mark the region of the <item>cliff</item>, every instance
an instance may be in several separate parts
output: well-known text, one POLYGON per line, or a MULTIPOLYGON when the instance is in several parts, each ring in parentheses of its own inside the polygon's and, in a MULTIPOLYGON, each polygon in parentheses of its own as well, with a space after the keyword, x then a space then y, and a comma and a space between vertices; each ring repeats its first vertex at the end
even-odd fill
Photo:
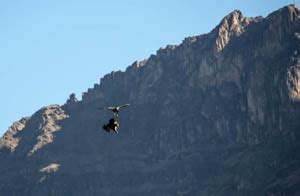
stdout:
POLYGON ((237 9, 228 15, 210 32, 203 35, 185 38, 180 45, 169 45, 158 50, 156 54, 140 62, 135 62, 123 72, 117 71, 104 76, 100 82, 83 94, 81 102, 72 93, 64 106, 53 105, 42 108, 31 116, 18 121, 11 126, 0 140, 0 195, 70 195, 74 196, 89 195, 152 195, 300 195, 300 136, 299 132, 300 128, 300 28, 299 11, 295 6, 289 5, 278 10, 265 17, 246 18, 237 9), (97 109, 98 107, 128 102, 132 105, 121 112, 119 119, 121 126, 119 135, 112 135, 100 130, 111 114, 97 109))

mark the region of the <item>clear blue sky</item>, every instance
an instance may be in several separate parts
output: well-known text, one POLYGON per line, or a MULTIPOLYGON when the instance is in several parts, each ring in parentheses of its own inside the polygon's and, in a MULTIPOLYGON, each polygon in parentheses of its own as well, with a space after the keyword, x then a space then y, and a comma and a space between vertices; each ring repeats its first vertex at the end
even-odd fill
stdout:
POLYGON ((206 33, 216 26, 224 16, 235 9, 241 10, 245 16, 255 16, 260 15, 264 16, 277 9, 292 2, 292 0, 163 0, 83 0, 79 1, 73 0, 0 0, 0 136, 15 121, 25 116, 29 116, 43 106, 56 103, 63 104, 70 93, 75 92, 78 98, 81 99, 81 93, 98 82, 103 75, 114 70, 123 70, 135 60, 141 60, 155 54, 156 50, 168 44, 179 44, 184 37, 206 33))

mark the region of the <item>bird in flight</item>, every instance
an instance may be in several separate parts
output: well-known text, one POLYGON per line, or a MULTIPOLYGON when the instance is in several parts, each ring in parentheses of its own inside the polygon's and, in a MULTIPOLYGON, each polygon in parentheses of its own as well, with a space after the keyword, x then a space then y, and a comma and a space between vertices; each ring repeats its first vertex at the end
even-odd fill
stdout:
POLYGON ((103 125, 103 129, 108 132, 114 131, 112 132, 118 133, 118 129, 120 125, 119 124, 114 118, 111 118, 108 123, 108 124, 103 125))
POLYGON ((117 106, 113 106, 101 108, 98 109, 107 109, 113 112, 114 115, 118 116, 118 112, 119 113, 121 108, 129 106, 131 104, 125 104, 117 106))

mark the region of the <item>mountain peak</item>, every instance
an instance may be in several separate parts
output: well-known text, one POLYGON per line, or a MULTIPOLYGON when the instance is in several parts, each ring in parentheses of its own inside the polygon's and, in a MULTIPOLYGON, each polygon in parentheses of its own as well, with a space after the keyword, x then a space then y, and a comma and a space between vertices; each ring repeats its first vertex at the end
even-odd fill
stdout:
POLYGON ((290 4, 286 6, 279 10, 286 10, 290 12, 298 12, 298 9, 295 4, 290 4))
POLYGON ((292 4, 288 5, 282 8, 277 11, 274 12, 267 17, 268 18, 279 17, 286 18, 290 21, 292 22, 297 20, 298 18, 299 20, 299 11, 295 4, 292 4))
POLYGON ((20 141, 24 138, 26 138, 26 144, 31 148, 27 155, 31 155, 33 154, 44 146, 52 142, 54 137, 54 132, 60 131, 60 127, 58 122, 65 119, 69 117, 66 113, 62 108, 62 107, 56 104, 54 104, 42 108, 37 112, 30 117, 22 118, 21 120, 14 122, 12 126, 8 129, 4 135, 0 140, 0 149, 5 148, 11 151, 15 151, 18 146, 20 141), (23 133, 26 127, 32 130, 36 130, 31 133, 23 133), (31 119, 35 119, 35 123, 32 123, 29 125, 26 123, 31 119))
POLYGON ((244 17, 241 11, 239 10, 235 10, 233 11, 223 18, 219 24, 213 31, 216 35, 216 51, 219 52, 226 46, 232 37, 234 37, 238 36, 243 33, 246 27, 252 22, 256 21, 261 18, 260 17, 252 18, 244 17))
POLYGON ((4 137, 0 138, 0 149, 3 148, 9 149, 10 151, 14 151, 16 147, 17 147, 20 140, 20 137, 16 137, 15 135, 19 132, 22 132, 25 127, 27 122, 30 118, 31 117, 27 117, 20 119, 20 120, 13 123, 12 126, 10 126, 3 136, 4 137))
POLYGON ((225 19, 236 20, 236 19, 241 20, 243 17, 244 19, 242 12, 241 11, 236 9, 237 10, 232 11, 232 12, 225 16, 223 20, 225 19))

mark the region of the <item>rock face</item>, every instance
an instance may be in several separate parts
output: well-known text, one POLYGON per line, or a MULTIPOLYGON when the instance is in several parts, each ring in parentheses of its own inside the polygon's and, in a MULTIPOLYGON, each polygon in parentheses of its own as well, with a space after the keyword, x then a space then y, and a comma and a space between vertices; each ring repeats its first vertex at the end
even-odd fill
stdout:
POLYGON ((142 62, 135 62, 124 71, 113 72, 103 77, 100 82, 83 94, 82 100, 78 102, 73 94, 64 106, 53 105, 43 108, 28 118, 24 118, 12 125, 0 140, 0 195, 20 196, 31 195, 80 196, 84 195, 131 196, 149 195, 153 196, 196 195, 271 195, 300 195, 300 22, 298 10, 295 6, 290 5, 272 13, 268 17, 246 18, 238 11, 234 11, 223 19, 219 25, 208 34, 187 38, 179 45, 170 45, 161 49, 142 62), (120 134, 108 134, 100 129, 109 118, 111 114, 96 108, 128 102, 132 105, 120 112, 120 134))

